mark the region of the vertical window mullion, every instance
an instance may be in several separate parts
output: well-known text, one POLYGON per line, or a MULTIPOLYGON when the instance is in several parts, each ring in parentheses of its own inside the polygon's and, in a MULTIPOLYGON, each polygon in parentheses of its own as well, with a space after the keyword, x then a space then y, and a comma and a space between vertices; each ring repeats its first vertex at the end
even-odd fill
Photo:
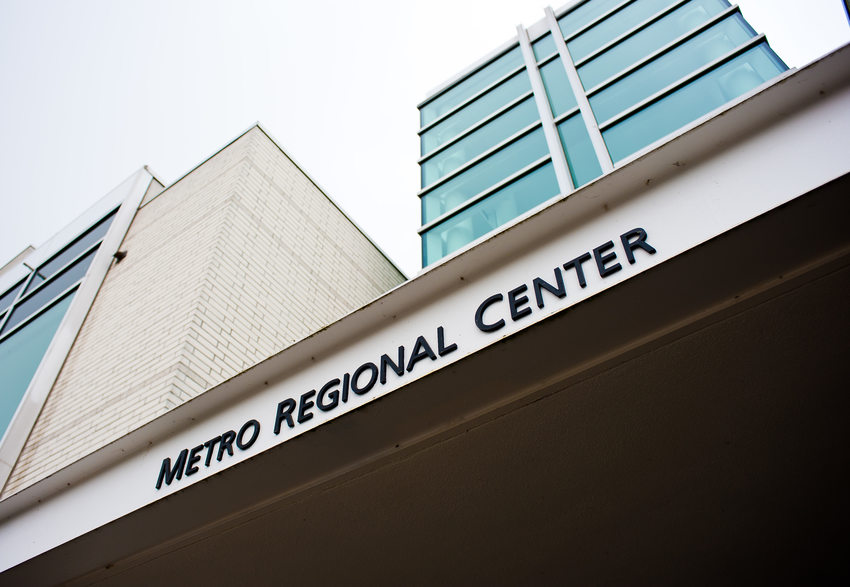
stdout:
POLYGON ((551 7, 546 7, 545 12, 550 31, 554 38, 556 46, 562 62, 567 72, 567 76, 577 101, 581 115, 589 135, 596 155, 601 167, 603 174, 613 171, 613 163, 604 141, 575 66, 559 27, 557 20, 551 7))
POLYGON ((526 69, 528 73, 546 141, 551 155, 559 189, 562 194, 571 193, 574 189, 567 162, 557 131, 549 102, 527 32, 522 26, 518 24, 517 29, 520 46, 526 69))

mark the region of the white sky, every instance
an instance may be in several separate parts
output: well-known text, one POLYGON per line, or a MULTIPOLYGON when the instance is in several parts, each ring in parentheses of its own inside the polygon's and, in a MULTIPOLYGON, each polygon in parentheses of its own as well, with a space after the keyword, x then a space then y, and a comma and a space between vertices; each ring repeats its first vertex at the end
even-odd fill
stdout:
MULTIPOLYGON (((222 1, 160 0, 0 0, 0 241, 0 266, 28 245, 42 243, 145 163, 168 185, 257 121, 410 277, 420 269, 419 237, 417 103, 433 88, 514 35, 516 24, 530 25, 543 17, 543 2, 489 0, 374 0, 310 2, 243 0, 222 1)), ((740 0, 743 13, 789 65, 800 67, 850 40, 850 32, 841 0, 740 0)))

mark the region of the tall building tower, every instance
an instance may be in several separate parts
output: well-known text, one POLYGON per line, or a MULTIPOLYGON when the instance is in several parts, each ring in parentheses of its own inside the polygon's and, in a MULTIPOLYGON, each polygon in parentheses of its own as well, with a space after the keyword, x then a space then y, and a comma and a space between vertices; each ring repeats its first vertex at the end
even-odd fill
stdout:
POLYGON ((560 194, 565 195, 638 157, 647 147, 668 140, 714 110, 764 84, 788 68, 743 18, 738 8, 723 0, 578 0, 556 11, 546 8, 544 19, 528 28, 517 27, 517 36, 438 88, 420 105, 422 241, 423 266, 428 265, 560 194))

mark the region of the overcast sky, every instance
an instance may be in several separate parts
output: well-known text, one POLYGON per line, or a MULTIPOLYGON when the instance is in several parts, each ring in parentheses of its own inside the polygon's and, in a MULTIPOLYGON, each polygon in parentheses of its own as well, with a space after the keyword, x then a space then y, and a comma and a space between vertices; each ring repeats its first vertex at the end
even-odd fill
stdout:
MULTIPOLYGON (((41 244, 145 163, 167 186, 257 121, 410 277, 420 269, 419 239, 417 105, 432 88, 515 35, 515 24, 530 25, 543 17, 543 3, 534 1, 464 0, 255 1, 125 0, 0 0, 0 217, 0 266, 30 244, 41 244)), ((850 32, 841 0, 740 0, 743 13, 789 65, 799 67, 850 41, 850 32)))

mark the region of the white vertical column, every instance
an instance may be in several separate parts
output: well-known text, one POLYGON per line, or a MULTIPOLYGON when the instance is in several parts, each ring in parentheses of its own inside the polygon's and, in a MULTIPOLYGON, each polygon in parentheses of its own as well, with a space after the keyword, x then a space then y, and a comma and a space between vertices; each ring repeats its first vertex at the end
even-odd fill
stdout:
POLYGON ((592 111, 584 89, 569 51, 551 7, 546 7, 544 10, 548 24, 560 57, 566 71, 568 79, 575 96, 592 144, 603 174, 613 171, 613 163, 605 145, 602 135, 592 111))
POLYGON ((527 32, 521 25, 517 25, 517 31, 519 42, 541 121, 544 133, 551 156, 561 195, 571 193, 574 189, 565 155, 559 138, 541 76, 530 43, 527 32))

